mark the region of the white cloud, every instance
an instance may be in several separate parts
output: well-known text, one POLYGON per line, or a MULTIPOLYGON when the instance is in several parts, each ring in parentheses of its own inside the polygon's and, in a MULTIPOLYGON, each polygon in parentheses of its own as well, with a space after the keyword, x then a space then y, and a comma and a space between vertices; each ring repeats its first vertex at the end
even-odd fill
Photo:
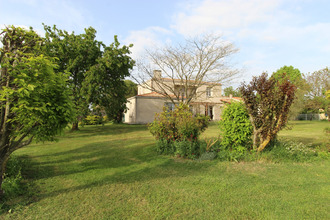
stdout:
POLYGON ((168 43, 169 39, 166 36, 170 36, 172 33, 168 30, 160 27, 154 26, 156 27, 149 27, 143 30, 131 31, 130 34, 124 41, 125 44, 131 44, 131 43, 135 46, 131 49, 132 53, 132 58, 135 59, 139 59, 144 53, 146 49, 150 49, 155 47, 157 46, 158 47, 163 44, 168 43))
POLYGON ((256 23, 272 22, 274 9, 279 6, 280 0, 270 0, 266 1, 262 0, 224 0, 220 1, 210 0, 206 0, 196 5, 191 5, 183 12, 178 13, 173 17, 174 23, 171 27, 179 33, 185 35, 190 35, 210 31, 219 30, 225 33, 230 30, 238 28, 243 29, 256 23))

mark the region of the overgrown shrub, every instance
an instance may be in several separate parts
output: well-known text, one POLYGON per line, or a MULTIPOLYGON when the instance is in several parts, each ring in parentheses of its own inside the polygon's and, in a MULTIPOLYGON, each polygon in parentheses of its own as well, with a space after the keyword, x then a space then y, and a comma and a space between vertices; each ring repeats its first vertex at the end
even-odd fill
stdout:
POLYGON ((243 103, 239 102, 235 102, 237 103, 232 103, 226 106, 222 113, 222 117, 219 123, 220 129, 222 133, 222 140, 221 145, 228 149, 232 150, 236 150, 241 153, 244 149, 248 150, 252 149, 252 137, 251 139, 253 129, 246 109, 243 103))
POLYGON ((157 141, 157 151, 162 154, 167 154, 176 155, 184 157, 193 158, 200 156, 200 145, 198 139, 201 133, 207 128, 208 124, 208 116, 200 116, 194 117, 190 111, 188 106, 183 104, 176 106, 175 111, 168 111, 168 109, 164 108, 163 112, 159 114, 156 114, 155 120, 148 127, 150 131, 157 141))

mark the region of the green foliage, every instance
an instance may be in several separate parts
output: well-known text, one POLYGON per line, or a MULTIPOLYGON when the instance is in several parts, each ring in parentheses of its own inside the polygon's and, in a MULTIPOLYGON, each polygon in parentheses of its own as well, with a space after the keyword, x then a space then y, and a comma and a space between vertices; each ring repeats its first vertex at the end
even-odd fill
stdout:
POLYGON ((2 186, 2 187, 5 192, 5 197, 8 198, 13 197, 19 195, 23 193, 25 189, 23 183, 22 185, 22 180, 23 180, 21 172, 24 165, 23 161, 22 159, 15 156, 11 156, 7 164, 5 176, 2 186))
POLYGON ((235 89, 231 86, 224 89, 224 96, 228 96, 232 95, 234 97, 241 97, 241 93, 239 89, 240 88, 235 89))
POLYGON ((138 92, 137 84, 133 82, 130 80, 125 80, 126 92, 125 97, 128 98, 135 96, 139 93, 138 92))
POLYGON ((84 82, 84 86, 87 90, 88 100, 95 105, 98 105, 103 107, 109 119, 119 123, 122 121, 122 115, 126 107, 127 82, 125 84, 125 77, 129 76, 135 62, 129 55, 131 53, 130 49, 133 45, 119 47, 120 45, 116 35, 113 42, 110 46, 105 48, 104 54, 98 60, 98 64, 93 66, 86 74, 86 81, 84 82))
POLYGON ((180 105, 176 107, 174 111, 168 111, 165 107, 163 112, 159 114, 156 114, 156 117, 153 123, 149 124, 149 129, 153 136, 154 135, 157 140, 157 150, 159 153, 170 154, 176 154, 183 157, 187 157, 191 158, 199 156, 200 154, 198 139, 201 133, 207 128, 208 124, 208 117, 203 116, 194 117, 192 113, 189 111, 189 107, 187 105, 180 103, 180 105))
POLYGON ((221 132, 222 140, 221 144, 227 149, 236 150, 241 152, 243 147, 248 150, 252 148, 252 137, 251 139, 253 129, 251 124, 247 110, 243 103, 239 102, 235 102, 225 106, 221 118, 219 122, 221 132))
POLYGON ((292 66, 284 66, 282 67, 272 74, 273 75, 271 76, 277 80, 279 80, 281 84, 284 80, 288 80, 292 83, 297 87, 295 94, 295 99, 293 103, 290 108, 289 116, 292 120, 293 119, 299 114, 303 111, 305 104, 305 96, 307 92, 308 88, 308 85, 302 74, 299 69, 295 68, 292 66), (280 77, 285 73, 286 78, 280 77))
POLYGON ((96 40, 96 30, 91 27, 85 29, 85 33, 77 35, 73 32, 69 34, 67 31, 58 29, 55 25, 51 28, 50 26, 44 25, 46 46, 45 49, 45 53, 50 56, 56 58, 58 68, 55 72, 64 72, 68 73, 68 85, 71 91, 71 96, 74 103, 74 110, 75 116, 73 122, 74 123, 73 130, 78 129, 78 121, 87 114, 89 104, 85 92, 84 83, 87 71, 93 66, 97 64, 97 60, 102 56, 102 52, 101 47, 104 46, 103 43, 96 40))
POLYGON ((94 115, 89 115, 85 117, 82 122, 82 125, 98 125, 100 124, 104 125, 105 121, 106 123, 107 118, 106 116, 94 115))
POLYGON ((282 74, 285 73, 289 80, 297 86, 299 86, 296 84, 299 84, 302 79, 302 75, 299 69, 295 68, 292 66, 284 66, 282 67, 272 74, 273 75, 271 76, 280 81, 285 80, 284 78, 283 80, 282 74))
POLYGON ((59 134, 67 125, 68 122, 72 120, 73 112, 72 100, 70 98, 70 92, 67 86, 67 75, 59 72, 55 73, 53 69, 57 67, 54 63, 54 59, 43 54, 44 41, 31 28, 29 31, 11 26, 2 31, 1 35, 0 64, 1 69, 0 82, 1 86, 0 95, 0 127, 0 166, 1 184, 3 175, 9 155, 18 149, 30 144, 32 140, 42 141, 53 140, 55 135, 59 134))

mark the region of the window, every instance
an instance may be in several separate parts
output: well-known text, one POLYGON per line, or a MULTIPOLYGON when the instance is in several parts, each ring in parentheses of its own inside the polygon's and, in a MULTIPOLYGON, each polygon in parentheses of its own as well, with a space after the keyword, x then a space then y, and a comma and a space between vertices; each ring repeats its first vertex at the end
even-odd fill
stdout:
POLYGON ((206 96, 208 97, 212 97, 212 88, 211 87, 207 87, 206 90, 206 96))
POLYGON ((171 102, 169 103, 165 103, 165 107, 166 107, 168 111, 174 111, 175 107, 175 105, 171 102))

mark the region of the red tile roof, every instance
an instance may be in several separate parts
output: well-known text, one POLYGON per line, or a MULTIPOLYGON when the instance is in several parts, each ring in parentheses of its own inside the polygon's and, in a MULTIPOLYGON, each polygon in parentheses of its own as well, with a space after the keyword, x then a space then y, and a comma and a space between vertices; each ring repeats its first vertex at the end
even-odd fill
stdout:
POLYGON ((227 97, 222 97, 224 98, 220 98, 220 101, 227 103, 229 103, 229 104, 233 101, 240 101, 244 100, 240 97, 231 97, 233 98, 227 97))

